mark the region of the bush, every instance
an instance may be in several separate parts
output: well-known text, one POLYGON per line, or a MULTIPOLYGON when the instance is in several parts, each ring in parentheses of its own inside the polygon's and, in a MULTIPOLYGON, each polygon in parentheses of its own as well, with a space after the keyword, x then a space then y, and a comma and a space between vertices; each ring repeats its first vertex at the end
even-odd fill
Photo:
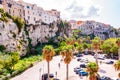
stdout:
POLYGON ((0 55, 0 59, 1 69, 5 69, 8 70, 9 73, 12 73, 14 69, 14 65, 18 62, 20 57, 19 58, 19 53, 17 52, 10 52, 6 54, 5 53, 1 53, 0 55))
POLYGON ((0 20, 6 22, 8 22, 8 18, 7 18, 5 13, 2 13, 1 16, 0 20))
POLYGON ((4 13, 4 9, 0 8, 0 13, 4 13))
POLYGON ((21 18, 17 17, 12 17, 13 20, 16 24, 18 28, 19 32, 21 32, 22 27, 23 29, 24 23, 24 22, 21 18))
POLYGON ((17 71, 21 72, 25 70, 26 68, 31 67, 33 63, 37 61, 42 60, 42 56, 36 55, 38 56, 32 56, 25 58, 24 58, 20 60, 19 61, 15 66, 14 70, 15 69, 17 71))
POLYGON ((0 51, 2 52, 6 49, 4 45, 0 45, 0 51))
POLYGON ((8 18, 12 19, 12 16, 7 12, 5 13, 8 18))

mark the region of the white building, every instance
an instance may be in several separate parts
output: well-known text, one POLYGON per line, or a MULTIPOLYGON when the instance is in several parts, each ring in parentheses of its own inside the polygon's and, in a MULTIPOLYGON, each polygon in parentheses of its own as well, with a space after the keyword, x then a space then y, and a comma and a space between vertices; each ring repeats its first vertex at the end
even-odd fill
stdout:
POLYGON ((58 18, 50 13, 49 11, 45 11, 43 12, 41 17, 43 17, 41 19, 43 20, 41 21, 47 24, 49 24, 53 22, 58 20, 58 18))
POLYGON ((33 4, 27 3, 22 0, 17 1, 11 0, 0 0, 0 3, 3 7, 5 11, 6 12, 7 12, 13 16, 22 17, 20 18, 24 19, 27 24, 31 24, 35 25, 37 21, 38 22, 42 20, 42 22, 49 24, 53 22, 58 20, 59 18, 60 20, 60 12, 54 9, 53 9, 49 11, 44 11, 43 8, 39 7, 35 4, 33 4))

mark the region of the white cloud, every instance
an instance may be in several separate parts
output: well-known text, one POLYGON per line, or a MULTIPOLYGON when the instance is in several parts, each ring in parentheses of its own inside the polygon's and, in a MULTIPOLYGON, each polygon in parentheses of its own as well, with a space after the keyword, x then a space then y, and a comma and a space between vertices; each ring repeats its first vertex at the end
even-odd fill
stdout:
MULTIPOLYGON (((99 12, 99 8, 94 5, 95 4, 90 3, 90 0, 87 1, 89 2, 84 2, 83 0, 83 3, 78 2, 78 0, 74 0, 71 4, 72 5, 70 5, 65 9, 63 9, 65 10, 61 13, 65 15, 61 17, 65 18, 63 17, 65 16, 69 17, 66 19, 80 19, 83 18, 81 19, 91 18, 99 15, 98 12, 99 12), (84 4, 84 5, 83 6, 83 4, 84 4), (86 5, 85 6, 85 4, 86 4, 86 5)), ((86 1, 87 0, 85 0, 85 1, 86 1)))

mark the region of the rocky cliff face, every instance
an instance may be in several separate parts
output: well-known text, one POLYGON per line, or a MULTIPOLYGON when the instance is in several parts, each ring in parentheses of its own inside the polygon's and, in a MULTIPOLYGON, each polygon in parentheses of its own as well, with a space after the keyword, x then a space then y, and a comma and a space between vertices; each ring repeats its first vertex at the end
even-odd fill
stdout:
POLYGON ((27 30, 29 35, 28 37, 31 39, 31 43, 33 46, 37 45, 38 42, 44 43, 49 41, 48 40, 47 38, 50 38, 56 36, 56 31, 58 30, 57 23, 58 22, 54 22, 51 27, 49 23, 49 25, 47 24, 43 24, 31 25, 27 26, 27 30))
MULTIPOLYGON (((40 22, 35 25, 28 25, 21 29, 20 33, 19 30, 15 23, 12 21, 10 21, 6 23, 2 21, 0 21, 0 45, 4 45, 5 49, 6 47, 5 51, 19 51, 23 57, 26 54, 29 42, 30 39, 32 46, 36 46, 39 42, 42 43, 48 42, 49 39, 54 37, 54 41, 59 41, 58 38, 60 35, 64 40, 64 38, 69 37, 73 36, 72 35, 71 25, 69 23, 61 21, 59 21, 49 24, 47 24, 40 22)), ((90 22, 86 22, 80 26, 79 25, 79 29, 83 30, 82 33, 84 33, 88 35, 91 34, 95 34, 93 35, 98 36, 102 38, 103 39, 105 39, 111 37, 116 37, 115 31, 114 28, 109 25, 101 24, 103 23, 90 22)))
POLYGON ((15 23, 11 22, 7 22, 7 23, 0 21, 0 45, 4 45, 5 49, 6 47, 5 51, 18 51, 23 54, 20 55, 25 55, 27 51, 26 50, 28 49, 26 49, 28 45, 28 41, 26 37, 28 37, 24 34, 26 33, 22 30, 19 34, 18 31, 18 29, 15 23))
POLYGON ((92 21, 84 21, 79 27, 79 28, 82 32, 82 34, 91 35, 89 34, 94 34, 94 35, 99 37, 104 40, 108 38, 117 37, 117 34, 115 33, 115 29, 110 25, 98 22, 92 21))
POLYGON ((5 49, 6 47, 5 51, 19 51, 23 57, 26 53, 28 48, 28 44, 32 44, 30 45, 35 46, 40 42, 40 43, 44 43, 48 42, 49 39, 54 37, 57 38, 54 36, 62 36, 60 37, 64 36, 62 37, 67 36, 65 37, 69 36, 68 33, 69 35, 71 28, 70 30, 70 25, 68 25, 65 21, 65 23, 61 21, 59 21, 49 24, 47 24, 40 22, 35 25, 26 25, 24 28, 23 27, 19 33, 19 30, 15 23, 12 20, 6 23, 2 21, 0 21, 0 45, 4 45, 5 49), (62 23, 62 27, 61 25, 62 23), (64 35, 61 35, 62 34, 64 35))

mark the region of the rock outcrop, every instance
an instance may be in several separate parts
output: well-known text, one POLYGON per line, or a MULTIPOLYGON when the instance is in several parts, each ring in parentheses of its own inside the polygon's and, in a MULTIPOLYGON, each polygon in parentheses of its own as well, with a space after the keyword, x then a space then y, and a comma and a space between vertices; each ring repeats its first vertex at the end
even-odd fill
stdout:
POLYGON ((83 23, 79 26, 79 30, 80 29, 82 34, 91 35, 89 34, 94 34, 94 35, 99 37, 104 40, 108 38, 118 37, 117 36, 117 35, 114 28, 110 25, 98 22, 92 21, 86 21, 82 22, 83 23))
POLYGON ((19 34, 18 29, 18 28, 15 23, 11 22, 11 21, 6 23, 2 21, 0 21, 0 45, 4 45, 5 49, 6 47, 5 51, 18 51, 22 54, 20 55, 25 55, 27 51, 28 42, 27 37, 25 34, 24 30, 22 30, 19 34))

